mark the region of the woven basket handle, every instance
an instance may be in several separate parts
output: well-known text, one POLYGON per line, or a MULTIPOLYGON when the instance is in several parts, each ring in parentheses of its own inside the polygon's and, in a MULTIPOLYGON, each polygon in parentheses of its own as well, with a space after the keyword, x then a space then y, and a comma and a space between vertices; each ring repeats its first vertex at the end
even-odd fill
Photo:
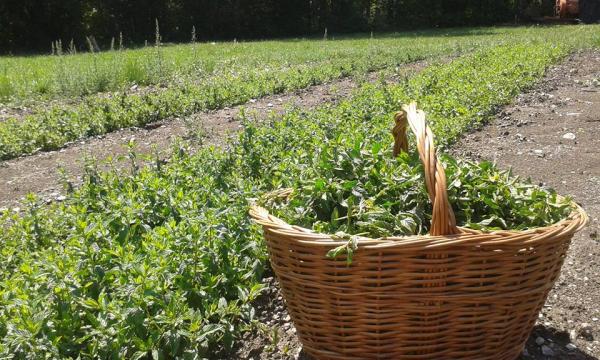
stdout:
POLYGON ((392 131, 395 140, 393 153, 395 157, 401 152, 408 152, 408 140, 406 132, 407 125, 409 125, 416 137, 417 147, 420 159, 424 167, 424 171, 426 186, 430 200, 433 206, 430 234, 434 236, 441 235, 447 235, 459 233, 456 222, 453 210, 448 201, 446 177, 443 166, 437 158, 434 145, 434 136, 425 119, 425 114, 422 110, 418 110, 415 101, 410 104, 402 106, 403 110, 395 114, 395 125, 392 131))

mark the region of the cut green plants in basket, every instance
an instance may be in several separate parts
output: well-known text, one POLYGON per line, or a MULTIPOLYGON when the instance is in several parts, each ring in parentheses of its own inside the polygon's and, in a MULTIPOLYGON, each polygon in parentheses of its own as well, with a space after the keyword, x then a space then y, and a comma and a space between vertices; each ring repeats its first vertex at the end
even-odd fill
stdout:
POLYGON ((520 354, 547 295, 557 278, 573 234, 587 224, 587 215, 579 206, 551 191, 521 180, 487 162, 477 163, 436 156, 432 132, 425 120, 425 114, 413 103, 396 115, 393 152, 363 136, 355 141, 338 137, 335 147, 325 143, 317 149, 320 160, 304 168, 305 172, 292 188, 272 193, 262 199, 264 207, 252 206, 249 214, 262 226, 272 268, 279 280, 286 303, 304 349, 316 359, 450 359, 514 360, 520 354), (408 154, 407 126, 414 132, 418 156, 408 154))
MULTIPOLYGON (((379 237, 426 234, 429 230, 432 210, 424 180, 423 167, 418 154, 402 152, 393 157, 361 139, 350 146, 320 148, 320 166, 308 170, 294 188, 270 194, 263 198, 263 204, 269 208, 273 214, 290 223, 310 228, 319 232, 379 237)), ((567 217, 572 210, 571 202, 568 198, 559 197, 554 190, 543 188, 512 175, 510 171, 498 169, 493 163, 486 161, 478 163, 445 155, 440 158, 446 172, 449 202, 454 210, 458 225, 474 229, 487 230, 511 229, 520 230, 549 225, 567 217)))
MULTIPOLYGON (((307 228, 317 232, 332 234, 335 238, 348 239, 350 245, 334 249, 329 254, 334 257, 353 245, 357 237, 377 238, 397 236, 423 235, 430 232, 432 208, 425 182, 423 166, 418 153, 408 153, 406 133, 407 121, 406 112, 399 112, 396 116, 396 126, 393 131, 395 139, 393 155, 378 144, 370 144, 363 136, 353 142, 345 141, 340 146, 324 146, 318 150, 320 162, 317 167, 309 168, 293 188, 271 193, 261 199, 262 205, 268 208, 273 215, 289 223, 307 228)), ((486 161, 479 163, 443 155, 439 158, 445 169, 448 198, 458 226, 484 231, 503 230, 523 230, 551 225, 566 218, 573 210, 571 199, 560 197, 554 190, 534 185, 529 181, 512 175, 509 170, 499 170, 494 163, 486 161)))

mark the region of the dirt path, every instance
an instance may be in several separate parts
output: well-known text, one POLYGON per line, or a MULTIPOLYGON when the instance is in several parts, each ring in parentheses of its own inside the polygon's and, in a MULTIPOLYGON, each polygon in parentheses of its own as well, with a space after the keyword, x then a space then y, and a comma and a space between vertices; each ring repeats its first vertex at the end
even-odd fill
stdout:
POLYGON ((504 108, 495 121, 481 131, 468 135, 456 146, 457 152, 472 158, 495 160, 501 167, 513 169, 514 173, 556 189, 559 193, 572 196, 590 215, 590 225, 574 238, 560 276, 543 309, 537 326, 529 340, 523 359, 596 359, 600 357, 600 231, 600 94, 600 52, 573 55, 562 64, 549 71, 543 83, 536 90, 520 96, 515 104, 504 108))
MULTIPOLYGON (((143 129, 133 128, 118 131, 71 144, 61 150, 36 154, 7 161, 0 162, 0 208, 17 207, 27 193, 35 193, 45 200, 61 199, 62 183, 59 168, 63 168, 70 181, 76 184, 80 181, 84 166, 84 159, 92 157, 101 161, 111 157, 115 159, 128 154, 128 142, 135 140, 137 154, 154 154, 155 147, 163 157, 168 152, 176 138, 197 138, 201 132, 203 138, 202 144, 220 144, 240 127, 240 112, 243 108, 246 115, 257 120, 264 119, 272 113, 282 113, 291 106, 310 109, 327 102, 335 102, 349 96, 358 85, 354 78, 344 78, 327 84, 313 86, 293 93, 268 96, 236 107, 195 114, 185 118, 174 118, 150 124, 143 129)), ((425 60, 406 65, 387 81, 394 81, 399 77, 405 76, 423 69, 428 64, 425 60)), ((366 81, 377 81, 380 73, 372 73, 367 75, 366 81)))
MULTIPOLYGON (((561 194, 570 195, 584 207, 590 216, 591 224, 574 238, 560 277, 550 295, 520 360, 565 359, 592 360, 600 358, 600 225, 600 88, 600 52, 588 53, 572 55, 563 63, 551 69, 535 90, 519 96, 515 103, 502 109, 496 119, 479 131, 466 135, 454 148, 455 154, 479 160, 484 159, 495 160, 503 168, 512 167, 515 173, 554 188, 561 194)), ((275 280, 267 277, 268 290, 259 303, 258 317, 262 323, 261 330, 247 335, 232 359, 310 359, 302 351, 275 280)))

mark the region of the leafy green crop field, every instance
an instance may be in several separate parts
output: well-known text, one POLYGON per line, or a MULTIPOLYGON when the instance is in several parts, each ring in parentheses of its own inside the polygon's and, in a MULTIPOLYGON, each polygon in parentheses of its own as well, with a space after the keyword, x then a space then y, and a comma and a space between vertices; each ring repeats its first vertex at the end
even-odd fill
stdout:
POLYGON ((467 49, 502 37, 519 35, 523 30, 483 28, 479 29, 454 29, 378 35, 373 39, 362 36, 354 36, 331 41, 294 39, 289 40, 229 43, 195 43, 184 45, 162 45, 156 48, 155 43, 143 48, 92 53, 87 52, 71 54, 65 49, 62 55, 7 57, 0 57, 0 101, 4 102, 79 96, 112 90, 119 90, 132 85, 173 84, 217 76, 260 70, 275 71, 281 68, 302 64, 318 63, 326 60, 357 59, 375 55, 374 61, 392 61, 396 56, 400 62, 407 57, 421 58, 426 55, 445 53, 467 49), (386 57, 377 57, 381 52, 386 57))
POLYGON ((372 39, 360 37, 340 40, 269 41, 246 43, 195 44, 89 54, 15 58, 0 58, 0 98, 19 103, 29 99, 39 99, 29 108, 30 114, 0 122, 0 161, 35 152, 59 149, 67 143, 90 136, 102 134, 126 127, 137 126, 174 116, 182 116, 195 112, 239 104, 264 95, 291 91, 343 77, 383 69, 389 69, 416 60, 470 52, 476 49, 504 43, 517 43, 524 41, 553 43, 560 42, 580 46, 599 41, 594 26, 584 27, 504 28, 443 30, 415 33, 390 34, 372 39), (75 96, 89 94, 73 104, 59 101, 48 105, 47 100, 59 97, 75 96), (145 85, 161 85, 138 93, 125 90, 133 83, 145 85), (106 90, 124 90, 110 96, 96 93, 106 90), (47 93, 39 94, 37 82, 43 82, 47 93))
POLYGON ((6 213, 1 218, 0 250, 0 357, 29 358, 201 358, 230 348, 244 331, 251 329, 255 320, 253 302, 261 292, 261 279, 267 268, 266 255, 259 228, 251 223, 247 214, 249 202, 270 190, 291 186, 300 180, 318 173, 324 150, 350 151, 357 145, 391 154, 392 114, 404 103, 414 99, 426 111, 442 148, 451 143, 463 132, 481 125, 498 106, 504 104, 539 79, 547 68, 577 48, 599 45, 594 34, 598 27, 575 28, 566 36, 554 28, 522 30, 522 35, 506 44, 485 46, 446 64, 435 65, 397 85, 365 84, 350 98, 336 105, 327 105, 308 112, 294 110, 262 126, 246 123, 239 136, 227 149, 208 147, 191 156, 186 153, 185 144, 178 144, 167 162, 156 161, 153 166, 138 168, 133 154, 131 175, 118 171, 100 172, 90 165, 82 187, 69 193, 65 202, 41 205, 32 197, 22 214, 6 213))
MULTIPOLYGON (((43 65, 25 63, 28 59, 6 59, 24 63, 11 65, 15 70, 21 66, 29 66, 33 69, 50 69, 62 66, 75 69, 74 76, 61 77, 57 82, 71 80, 76 84, 86 84, 91 80, 77 76, 106 76, 122 85, 136 82, 121 78, 117 69, 127 70, 130 59, 147 64, 148 73, 157 73, 158 61, 164 74, 145 84, 164 83, 168 88, 135 94, 124 92, 114 97, 89 96, 76 105, 33 106, 33 114, 24 118, 10 119, 0 124, 0 159, 6 159, 40 150, 52 150, 62 147, 65 143, 89 136, 110 132, 120 128, 141 125, 173 116, 179 116, 199 111, 238 104, 264 95, 295 90, 341 77, 395 66, 412 61, 471 50, 482 45, 497 35, 478 35, 478 30, 465 34, 461 33, 419 37, 405 36, 335 41, 288 41, 248 43, 197 44, 106 53, 32 58, 31 61, 40 61, 43 65), (102 75, 104 71, 118 72, 102 75), (92 67, 107 68, 101 70, 92 67)), ((14 79, 9 83, 28 84, 28 79, 14 79)), ((24 72, 9 72, 15 76, 24 72)), ((69 89, 71 85, 60 85, 69 89)), ((30 92, 24 90, 24 97, 30 92)))

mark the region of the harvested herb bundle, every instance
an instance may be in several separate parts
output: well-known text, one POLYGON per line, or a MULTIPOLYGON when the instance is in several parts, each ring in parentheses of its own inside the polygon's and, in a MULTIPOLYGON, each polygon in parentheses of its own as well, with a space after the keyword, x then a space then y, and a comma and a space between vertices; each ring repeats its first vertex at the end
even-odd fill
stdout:
MULTIPOLYGON (((325 146, 321 148, 319 166, 307 171, 303 179, 297 182, 287 198, 272 197, 263 200, 263 204, 275 215, 289 223, 313 229, 318 232, 333 234, 343 237, 350 235, 360 235, 374 238, 392 236, 427 234, 429 230, 432 210, 425 185, 422 165, 417 154, 402 153, 395 159, 377 143, 370 145, 362 138, 351 147, 325 146)), ((443 156, 441 160, 446 170, 449 200, 455 212, 457 225, 482 230, 510 229, 519 230, 553 224, 567 217, 572 209, 568 200, 560 197, 552 190, 544 189, 515 177, 508 171, 502 171, 490 162, 477 163, 443 156)))

